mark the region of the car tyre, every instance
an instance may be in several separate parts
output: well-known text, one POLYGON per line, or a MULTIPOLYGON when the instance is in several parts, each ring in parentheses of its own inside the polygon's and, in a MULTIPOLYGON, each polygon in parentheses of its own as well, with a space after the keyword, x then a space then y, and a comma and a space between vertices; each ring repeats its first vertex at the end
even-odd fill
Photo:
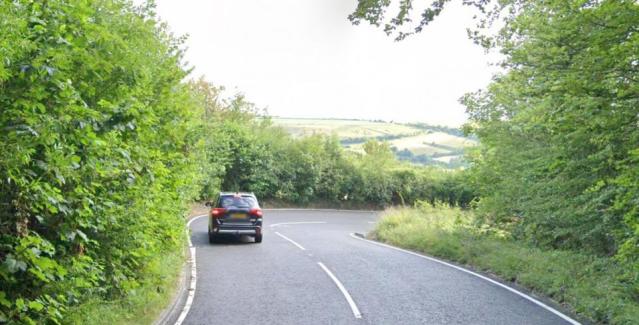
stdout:
POLYGON ((214 233, 213 235, 213 233, 209 231, 208 234, 209 239, 209 243, 216 243, 217 239, 215 235, 214 233))
POLYGON ((254 236, 255 243, 261 243, 262 241, 262 234, 254 236))

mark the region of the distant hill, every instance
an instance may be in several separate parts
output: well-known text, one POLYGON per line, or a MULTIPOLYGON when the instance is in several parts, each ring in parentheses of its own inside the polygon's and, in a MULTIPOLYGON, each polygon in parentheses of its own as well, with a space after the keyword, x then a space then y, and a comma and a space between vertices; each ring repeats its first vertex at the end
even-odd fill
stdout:
POLYGON ((355 151, 362 151, 362 144, 371 139, 389 142, 399 160, 410 161, 417 164, 442 166, 448 168, 458 168, 466 165, 463 159, 464 149, 476 145, 477 140, 464 136, 462 131, 456 128, 430 125, 423 123, 415 123, 407 124, 390 122, 343 119, 322 119, 288 118, 273 117, 272 120, 274 124, 283 128, 294 136, 299 137, 316 134, 336 134, 345 148, 355 151))

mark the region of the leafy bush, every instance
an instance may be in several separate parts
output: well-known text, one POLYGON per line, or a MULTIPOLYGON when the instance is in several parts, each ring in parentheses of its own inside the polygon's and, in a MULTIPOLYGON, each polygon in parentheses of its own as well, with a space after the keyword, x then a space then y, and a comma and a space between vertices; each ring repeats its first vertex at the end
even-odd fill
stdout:
POLYGON ((217 191, 253 191, 261 198, 286 203, 294 203, 304 205, 320 202, 334 205, 380 207, 404 204, 410 205, 419 199, 434 203, 438 201, 454 206, 468 207, 476 196, 475 191, 463 171, 446 171, 438 168, 413 165, 396 160, 388 143, 370 140, 363 145, 365 154, 344 151, 337 136, 313 135, 295 139, 283 129, 273 126, 269 118, 261 116, 262 112, 239 95, 228 98, 221 97, 221 89, 201 79, 190 83, 190 87, 197 93, 208 113, 205 117, 208 165, 204 190, 200 196, 205 199, 213 197, 217 191))
POLYGON ((483 147, 473 156, 474 173, 482 198, 480 205, 482 216, 490 222, 516 227, 517 235, 540 246, 590 251, 602 255, 614 255, 623 247, 638 255, 636 226, 639 215, 636 209, 638 200, 636 151, 639 145, 637 103, 638 89, 637 50, 639 39, 634 31, 639 23, 639 5, 634 1, 610 1, 588 2, 576 1, 551 1, 516 7, 516 14, 507 19, 503 32, 496 40, 506 58, 507 72, 497 78, 486 90, 467 97, 465 101, 472 120, 472 129, 479 137, 483 147))
POLYGON ((95 2, 50 0, 46 1, 7 1, 0 3, 0 121, 2 152, 0 163, 0 322, 17 323, 60 322, 67 307, 91 297, 117 298, 125 295, 149 280, 146 267, 164 251, 182 248, 185 204, 200 191, 198 153, 200 144, 197 106, 188 88, 180 82, 187 75, 180 62, 179 41, 170 36, 155 19, 151 8, 134 8, 128 1, 112 0, 95 2))
MULTIPOLYGON (((467 95, 462 99, 470 118, 464 131, 474 134, 481 142, 480 148, 471 155, 472 182, 479 194, 479 214, 484 222, 514 231, 515 235, 539 247, 567 249, 616 257, 639 268, 639 199, 638 176, 639 120, 638 108, 639 88, 637 50, 639 46, 639 4, 634 0, 600 0, 495 1, 469 0, 464 2, 478 10, 475 28, 469 30, 469 38, 488 50, 498 50, 504 59, 499 64, 504 68, 486 89, 467 95)), ((365 22, 378 27, 382 26, 386 33, 400 40, 423 31, 452 1, 435 1, 419 10, 406 1, 395 7, 384 0, 359 0, 356 8, 349 18, 354 24, 365 22), (423 19, 412 22, 409 17, 418 13, 423 19)))

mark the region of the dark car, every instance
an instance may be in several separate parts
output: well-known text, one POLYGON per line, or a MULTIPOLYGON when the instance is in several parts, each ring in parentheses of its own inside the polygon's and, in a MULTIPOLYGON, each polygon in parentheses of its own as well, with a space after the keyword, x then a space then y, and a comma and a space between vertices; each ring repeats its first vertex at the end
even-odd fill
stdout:
POLYGON ((208 233, 210 243, 215 242, 217 238, 223 235, 233 235, 237 236, 244 235, 252 236, 257 244, 262 242, 262 222, 263 214, 257 199, 253 193, 247 193, 239 192, 233 193, 221 192, 214 204, 208 203, 207 205, 211 207, 209 214, 208 233))

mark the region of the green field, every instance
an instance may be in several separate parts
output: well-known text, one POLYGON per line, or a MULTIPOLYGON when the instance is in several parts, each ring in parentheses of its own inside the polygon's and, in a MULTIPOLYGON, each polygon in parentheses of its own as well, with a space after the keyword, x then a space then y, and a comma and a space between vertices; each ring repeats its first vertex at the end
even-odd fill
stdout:
POLYGON ((312 119, 290 118, 273 118, 273 122, 277 125, 285 128, 290 133, 295 136, 303 136, 315 134, 324 134, 329 135, 335 133, 342 139, 363 138, 375 138, 380 136, 393 135, 402 135, 409 136, 417 134, 423 131, 417 128, 401 124, 381 122, 354 120, 332 119, 312 119))
POLYGON ((390 122, 361 120, 286 118, 275 117, 271 119, 275 125, 283 128, 295 137, 301 137, 316 134, 330 135, 334 134, 338 136, 344 147, 357 152, 363 152, 362 145, 367 141, 373 139, 381 141, 388 141, 395 152, 398 158, 420 164, 431 165, 439 165, 444 167, 455 168, 464 165, 460 161, 463 156, 463 149, 476 145, 476 140, 463 136, 457 129, 421 124, 406 124, 390 122))

